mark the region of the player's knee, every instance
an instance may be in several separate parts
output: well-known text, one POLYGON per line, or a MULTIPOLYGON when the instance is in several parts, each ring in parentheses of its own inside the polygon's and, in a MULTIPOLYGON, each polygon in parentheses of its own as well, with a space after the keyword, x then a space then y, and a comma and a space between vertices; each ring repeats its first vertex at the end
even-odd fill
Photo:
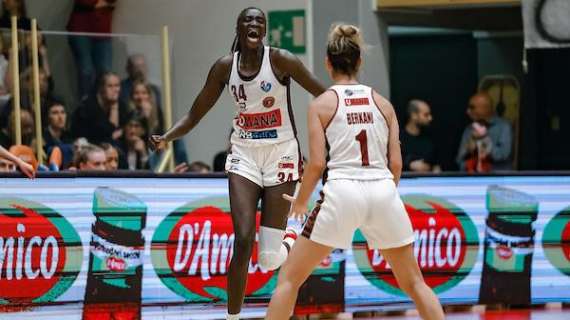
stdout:
POLYGON ((255 240, 255 233, 249 232, 239 232, 239 231, 234 233, 234 247, 235 251, 242 251, 240 252, 251 250, 253 246, 253 244, 255 240))
POLYGON ((270 271, 274 270, 280 267, 283 261, 280 260, 282 260, 280 256, 279 252, 267 251, 263 251, 258 254, 258 262, 261 268, 270 271))

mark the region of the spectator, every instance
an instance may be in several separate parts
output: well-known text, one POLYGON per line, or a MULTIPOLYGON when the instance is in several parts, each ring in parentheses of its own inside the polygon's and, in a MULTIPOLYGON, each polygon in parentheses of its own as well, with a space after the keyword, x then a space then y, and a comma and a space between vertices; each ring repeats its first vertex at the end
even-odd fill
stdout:
POLYGON ((106 159, 105 152, 100 147, 91 144, 87 144, 78 149, 78 151, 76 154, 75 163, 77 168, 82 171, 88 170, 95 171, 105 171, 106 169, 105 162, 106 164, 106 159))
POLYGON ((465 160, 465 170, 470 173, 486 173, 491 171, 492 167, 490 156, 492 146, 492 142, 487 133, 488 128, 486 123, 482 121, 472 122, 473 139, 469 142, 474 144, 473 148, 468 147, 469 152, 467 154, 465 160))
MULTIPOLYGON (((23 72, 20 77, 21 88, 20 93, 20 101, 21 107, 27 109, 33 113, 34 112, 32 108, 34 102, 33 91, 33 76, 31 67, 23 72)), ((44 70, 40 69, 39 72, 39 79, 41 111, 42 123, 47 123, 47 108, 48 106, 54 98, 50 83, 50 80, 47 76, 44 70)), ((12 111, 13 105, 13 98, 10 98, 0 113, 0 119, 1 117, 0 125, 4 127, 7 123, 7 116, 12 111)))
POLYGON ((400 134, 400 139, 402 147, 402 157, 405 171, 411 171, 427 173, 428 172, 440 172, 441 170, 437 160, 436 148, 431 137, 425 132, 432 122, 431 108, 425 101, 414 99, 409 102, 407 108, 408 120, 404 128, 400 134))
POLYGON ((148 79, 148 69, 145 57, 141 54, 134 54, 128 57, 126 69, 128 77, 122 80, 121 85, 121 100, 126 104, 131 96, 132 97, 134 86, 135 81, 141 81, 147 84, 151 92, 151 94, 154 98, 155 105, 160 109, 161 103, 161 94, 160 90, 158 86, 150 83, 148 79))
POLYGON ((12 172, 16 171, 16 165, 10 160, 2 156, 0 156, 0 172, 4 173, 8 172, 12 172))
POLYGON ((102 146, 101 147, 105 152, 106 157, 106 161, 105 166, 107 171, 115 171, 118 169, 119 163, 119 154, 116 148, 112 145, 108 143, 104 143, 100 145, 102 146))
POLYGON ((11 16, 15 16, 18 17, 17 21, 18 25, 18 29, 25 30, 31 30, 31 20, 27 16, 27 12, 25 2, 24 0, 2 0, 2 7, 3 11, 2 16, 0 19, 0 28, 11 28, 11 16))
POLYGON ((491 142, 479 156, 488 156, 488 165, 484 166, 486 171, 493 171, 508 170, 512 169, 511 157, 512 149, 512 132, 511 125, 505 120, 496 115, 490 96, 484 92, 480 92, 471 97, 467 111, 467 114, 471 120, 480 125, 471 124, 466 127, 463 133, 458 153, 456 160, 459 165, 461 171, 467 171, 466 160, 472 158, 481 144, 481 141, 489 141, 491 142), (485 140, 488 136, 489 140, 485 140))
MULTIPOLYGON (((26 109, 21 109, 21 122, 22 144, 30 146, 34 137, 34 119, 32 113, 26 109)), ((12 111, 8 116, 8 125, 0 130, 0 145, 5 148, 8 149, 14 144, 15 140, 15 121, 14 116, 12 111)))
POLYGON ((211 168, 206 163, 199 161, 195 161, 189 165, 189 170, 187 171, 194 173, 209 173, 211 172, 211 168))
POLYGON ((37 159, 32 148, 30 146, 24 145, 12 145, 9 150, 10 153, 19 159, 20 159, 24 162, 32 166, 34 171, 37 169, 39 164, 37 159))
MULTIPOLYGON (((132 89, 128 103, 131 110, 134 110, 143 116, 147 120, 149 134, 156 134, 163 131, 163 116, 162 111, 156 102, 156 96, 150 84, 143 80, 137 79, 130 83, 132 89)), ((124 80, 121 84, 122 89, 123 87, 124 80)), ((121 95, 124 91, 121 89, 121 95)))
POLYGON ((147 126, 145 118, 136 112, 131 115, 124 128, 124 138, 120 141, 118 145, 122 152, 123 156, 119 163, 119 168, 122 169, 134 170, 149 169, 147 145, 146 146, 147 136, 147 132, 146 130, 147 126))
POLYGON ((44 146, 46 154, 50 155, 54 147, 59 147, 62 154, 62 167, 67 167, 73 159, 73 139, 70 133, 67 129, 67 114, 63 104, 57 100, 52 100, 47 108, 47 120, 44 126, 43 138, 44 140, 44 146))
POLYGON ((111 143, 121 137, 123 133, 121 128, 126 122, 128 116, 127 107, 119 101, 120 82, 119 78, 115 73, 107 72, 102 75, 98 81, 97 92, 84 101, 82 105, 78 107, 73 116, 72 126, 71 130, 74 137, 86 137, 90 143, 99 144, 105 142, 111 143))
POLYGON ((35 175, 35 168, 30 164, 21 159, 17 155, 13 154, 4 148, 0 146, 0 172, 12 172, 16 170, 16 164, 23 173, 30 178, 33 178, 35 175))
MULTIPOLYGON (((74 35, 69 37, 69 42, 77 65, 78 73, 79 92, 81 100, 88 96, 93 88, 96 79, 104 73, 111 70, 112 60, 112 46, 110 36, 96 36, 74 35)), ((117 0, 75 0, 73 9, 67 27, 70 32, 111 34, 112 16, 117 0)))

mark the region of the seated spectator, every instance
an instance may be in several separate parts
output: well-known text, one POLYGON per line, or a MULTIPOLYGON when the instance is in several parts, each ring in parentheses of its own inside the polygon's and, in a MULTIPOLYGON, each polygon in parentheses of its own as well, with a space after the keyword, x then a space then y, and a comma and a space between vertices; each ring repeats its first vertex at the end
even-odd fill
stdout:
POLYGON ((158 107, 155 95, 150 84, 142 80, 138 79, 132 82, 132 89, 129 101, 128 102, 131 111, 136 111, 146 119, 148 126, 148 130, 149 134, 157 134, 163 131, 163 117, 162 110, 158 107))
POLYGON ((106 159, 105 152, 100 147, 91 144, 87 144, 78 149, 75 159, 76 168, 81 171, 105 171, 106 169, 105 162, 106 164, 106 159))
POLYGON ((187 171, 194 173, 209 173, 211 172, 211 168, 206 163, 199 161, 195 161, 189 165, 189 170, 187 171))
MULTIPOLYGON (((112 48, 111 37, 107 37, 82 35, 74 35, 69 38, 69 43, 76 62, 77 67, 80 101, 88 97, 96 84, 96 79, 100 77, 106 72, 110 71, 112 66, 112 48)), ((74 5, 68 23, 67 28, 69 32, 111 34, 112 16, 117 0, 74 0, 74 5)))
POLYGON ((400 136, 403 164, 403 171, 428 172, 441 172, 437 159, 436 147, 431 137, 425 133, 432 121, 431 107, 424 101, 414 99, 409 102, 407 108, 408 120, 403 130, 400 131, 400 136))
POLYGON ((0 28, 11 28, 11 16, 17 16, 18 29, 25 30, 31 30, 31 20, 27 16, 26 4, 24 0, 2 0, 2 16, 0 19, 0 28))
POLYGON ((125 103, 127 103, 132 95, 134 87, 134 82, 138 80, 148 84, 149 89, 154 97, 156 106, 160 109, 161 103, 161 93, 159 87, 153 84, 150 84, 148 77, 148 69, 144 55, 140 54, 134 54, 128 57, 126 69, 128 77, 122 80, 121 85, 121 92, 120 99, 125 103))
POLYGON ((62 166, 65 167, 73 161, 73 146, 72 148, 73 139, 70 133, 67 129, 67 114, 63 104, 57 100, 53 100, 48 104, 47 111, 47 123, 44 123, 44 133, 43 131, 44 147, 47 155, 50 155, 53 148, 58 146, 62 154, 62 166))
POLYGON ((107 72, 102 75, 98 82, 98 88, 96 94, 91 96, 83 102, 83 104, 76 109, 73 115, 73 120, 71 124, 71 130, 74 137, 84 137, 91 143, 99 144, 105 142, 111 143, 120 139, 123 134, 122 128, 126 122, 128 115, 127 107, 119 101, 120 82, 117 74, 111 72, 107 72))
MULTIPOLYGON (((34 103, 33 88, 33 76, 32 69, 28 68, 21 74, 20 79, 21 88, 20 93, 20 102, 21 108, 26 109, 34 113, 33 107, 34 103)), ((49 80, 43 70, 39 70, 40 103, 41 117, 43 125, 47 122, 47 107, 51 104, 51 100, 54 100, 53 93, 49 80)), ((7 123, 7 117, 13 108, 13 98, 11 97, 5 104, 0 114, 0 126, 5 126, 7 123)))
POLYGON ((480 168, 485 172, 493 171, 508 170, 512 169, 511 155, 512 151, 512 129, 510 123, 496 115, 490 96, 484 92, 479 92, 470 99, 467 113, 471 120, 477 124, 469 124, 464 131, 456 160, 459 165, 461 171, 467 171, 467 160, 472 159, 474 154, 477 154, 479 158, 486 158, 484 166, 475 166, 475 169, 480 168), (491 142, 484 146, 484 151, 479 152, 482 142, 491 142))
MULTIPOLYGON (((22 144, 25 145, 31 146, 34 138, 34 119, 32 114, 29 110, 25 109, 21 109, 21 122, 22 144)), ((15 142, 15 121, 14 116, 12 111, 7 117, 8 123, 7 127, 0 129, 0 145, 8 150, 15 142)))
POLYGON ((34 151, 30 146, 24 145, 14 145, 10 147, 9 152, 26 163, 32 166, 34 170, 34 171, 38 169, 39 163, 34 153, 34 151))
POLYGON ((149 169, 147 145, 146 146, 147 134, 146 130, 147 126, 145 118, 141 115, 135 112, 131 116, 124 127, 124 138, 118 142, 118 146, 121 151, 121 155, 119 165, 120 169, 136 170, 149 169))
POLYGON ((4 173, 8 172, 12 172, 16 171, 16 165, 10 160, 2 156, 0 156, 0 172, 4 173))
POLYGON ((0 146, 0 172, 12 172, 16 170, 16 164, 23 173, 30 178, 33 178, 35 175, 35 171, 34 167, 30 164, 26 162, 16 155, 10 152, 4 148, 0 146))
POLYGON ((115 171, 118 169, 119 163, 119 154, 116 148, 112 145, 108 143, 103 143, 102 145, 101 143, 101 147, 105 152, 106 158, 106 162, 105 166, 107 171, 115 171))

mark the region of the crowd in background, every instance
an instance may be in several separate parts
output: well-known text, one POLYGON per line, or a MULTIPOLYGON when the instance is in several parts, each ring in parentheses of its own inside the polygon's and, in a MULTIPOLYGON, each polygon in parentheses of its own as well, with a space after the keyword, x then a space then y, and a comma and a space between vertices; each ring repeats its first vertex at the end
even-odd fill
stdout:
MULTIPOLYGON (((102 36, 74 36, 69 38, 69 43, 77 68, 77 79, 80 103, 76 106, 66 106, 63 101, 54 95, 52 76, 48 58, 48 50, 43 37, 38 32, 41 114, 35 114, 33 108, 33 81, 31 65, 31 33, 24 33, 19 50, 21 122, 22 144, 29 149, 13 145, 15 130, 13 109, 11 60, 9 46, 0 32, 0 145, 37 164, 34 154, 35 149, 34 117, 41 117, 43 128, 43 147, 48 159, 46 170, 156 170, 163 155, 149 151, 148 136, 164 132, 160 87, 149 82, 147 63, 143 54, 130 55, 126 63, 127 76, 123 80, 112 69, 112 53, 111 38, 102 36)), ((457 165, 461 171, 482 173, 512 169, 512 129, 509 123, 496 115, 491 98, 485 92, 477 92, 469 101, 467 111, 472 123, 465 128, 457 154, 457 165)), ((407 105, 407 119, 403 119, 400 132, 404 170, 425 173, 437 173, 442 171, 438 157, 437 141, 433 141, 428 132, 433 117, 428 102, 413 98, 407 105)), ((76 0, 67 26, 70 32, 110 34, 113 10, 117 0, 76 0)), ((2 0, 3 14, 0 20, 0 28, 10 28, 10 17, 16 15, 19 29, 29 30, 31 25, 23 0, 2 0)), ((187 155, 183 142, 174 142, 175 172, 211 172, 213 168, 201 161, 187 165, 187 155)), ((227 153, 223 151, 216 155, 213 164, 214 171, 223 171, 227 153)), ((9 160, 1 158, 2 170, 14 170, 16 166, 8 164, 9 160)))

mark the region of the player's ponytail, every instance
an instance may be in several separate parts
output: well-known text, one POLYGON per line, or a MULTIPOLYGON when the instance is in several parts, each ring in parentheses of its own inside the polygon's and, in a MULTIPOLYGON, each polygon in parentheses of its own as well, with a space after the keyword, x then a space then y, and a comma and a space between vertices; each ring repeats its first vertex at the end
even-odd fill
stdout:
POLYGON ((359 28, 353 25, 344 24, 332 25, 329 34, 327 48, 327 56, 332 66, 335 71, 343 74, 352 75, 358 72, 359 60, 361 56, 361 51, 364 44, 361 33, 359 28))

